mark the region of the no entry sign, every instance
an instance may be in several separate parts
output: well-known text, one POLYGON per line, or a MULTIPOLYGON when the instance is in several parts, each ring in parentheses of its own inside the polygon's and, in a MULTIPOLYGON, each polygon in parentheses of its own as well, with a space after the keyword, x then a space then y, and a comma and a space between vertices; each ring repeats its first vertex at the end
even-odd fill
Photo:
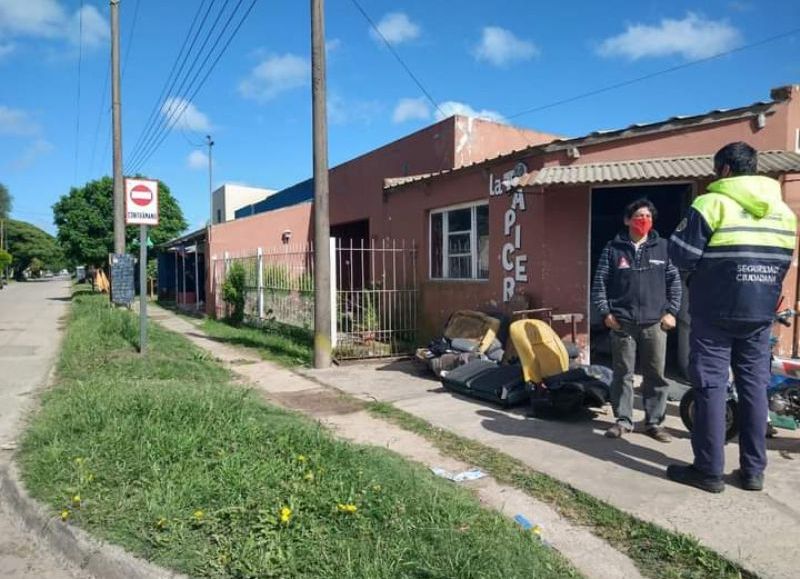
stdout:
POLYGON ((154 180, 134 179, 125 179, 125 195, 126 201, 125 205, 126 221, 126 225, 158 225, 159 221, 158 198, 158 182, 154 180))

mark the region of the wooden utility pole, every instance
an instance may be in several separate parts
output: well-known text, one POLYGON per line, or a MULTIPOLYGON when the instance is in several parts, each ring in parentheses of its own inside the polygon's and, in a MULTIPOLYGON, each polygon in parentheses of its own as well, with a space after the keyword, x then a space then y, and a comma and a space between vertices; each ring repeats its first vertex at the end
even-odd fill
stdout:
POLYGON ((314 210, 314 271, 315 307, 314 364, 315 368, 328 368, 331 363, 332 340, 331 275, 330 248, 329 197, 327 146, 326 83, 324 16, 324 0, 311 0, 312 58, 312 94, 313 140, 314 210))
POLYGON ((119 5, 120 0, 110 0, 111 22, 111 55, 112 77, 112 120, 113 142, 113 162, 114 242, 114 253, 119 254, 125 253, 126 247, 125 235, 124 184, 122 162, 121 103, 120 58, 119 5))

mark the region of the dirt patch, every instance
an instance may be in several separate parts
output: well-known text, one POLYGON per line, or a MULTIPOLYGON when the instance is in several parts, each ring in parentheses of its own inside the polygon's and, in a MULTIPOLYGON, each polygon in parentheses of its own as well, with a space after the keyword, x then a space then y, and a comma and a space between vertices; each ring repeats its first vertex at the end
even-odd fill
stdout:
POLYGON ((318 417, 351 414, 363 410, 363 405, 350 397, 340 395, 325 389, 315 389, 296 392, 274 392, 264 393, 265 397, 269 400, 287 408, 297 410, 318 417))

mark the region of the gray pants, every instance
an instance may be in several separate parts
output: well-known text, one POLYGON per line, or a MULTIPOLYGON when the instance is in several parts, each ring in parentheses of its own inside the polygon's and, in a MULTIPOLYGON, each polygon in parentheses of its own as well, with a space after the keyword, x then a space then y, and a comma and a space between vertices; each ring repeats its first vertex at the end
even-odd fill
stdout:
POLYGON ((633 412, 634 400, 633 379, 638 348, 640 356, 640 367, 644 378, 642 382, 646 428, 657 426, 663 422, 666 413, 668 389, 668 384, 664 377, 667 335, 658 322, 651 325, 640 325, 621 322, 622 331, 611 330, 611 342, 614 377, 611 387, 611 398, 613 411, 618 423, 629 429, 633 428, 633 412))

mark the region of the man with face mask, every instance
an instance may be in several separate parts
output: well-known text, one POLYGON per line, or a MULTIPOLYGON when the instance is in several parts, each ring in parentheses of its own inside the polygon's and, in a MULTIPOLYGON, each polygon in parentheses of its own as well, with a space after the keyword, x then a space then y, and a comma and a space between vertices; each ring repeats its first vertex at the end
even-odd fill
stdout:
POLYGON ((624 217, 625 230, 608 243, 601 254, 593 283, 592 300, 611 332, 611 340, 614 378, 611 386, 612 407, 617 421, 604 433, 608 438, 619 438, 633 430, 633 377, 638 349, 640 357, 645 415, 645 432, 656 440, 666 443, 671 441, 671 437, 661 425, 666 413, 668 384, 664 377, 667 337, 666 332, 675 327, 681 299, 681 284, 678 270, 669 262, 667 241, 651 228, 657 215, 655 206, 648 199, 640 199, 627 206, 624 217))
POLYGON ((714 156, 714 170, 718 179, 709 185, 706 193, 696 199, 670 239, 669 255, 678 267, 689 274, 688 280, 691 326, 689 373, 695 393, 694 427, 692 433, 693 465, 669 465, 667 475, 670 479, 711 492, 721 492, 725 487, 723 481, 726 403, 729 368, 733 369, 738 394, 740 467, 738 479, 743 489, 757 491, 763 489, 763 475, 767 462, 765 437, 768 409, 766 389, 770 379, 770 339, 772 322, 796 243, 796 215, 783 201, 780 182, 757 174, 757 152, 746 143, 738 142, 724 146, 714 156))

